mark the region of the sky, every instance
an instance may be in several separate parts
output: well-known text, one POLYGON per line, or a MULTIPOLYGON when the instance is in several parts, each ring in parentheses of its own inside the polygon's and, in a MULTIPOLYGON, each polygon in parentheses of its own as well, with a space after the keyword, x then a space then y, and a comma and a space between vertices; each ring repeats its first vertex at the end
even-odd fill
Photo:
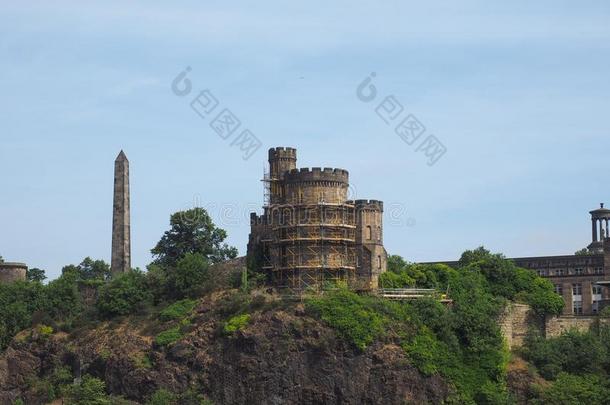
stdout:
POLYGON ((0 11, 0 256, 46 270, 50 279, 59 276, 63 265, 80 263, 85 256, 110 261, 114 159, 122 148, 130 160, 131 179, 132 266, 143 268, 151 261, 150 250, 168 228, 171 213, 197 206, 206 207, 215 222, 229 233, 228 242, 245 255, 250 212, 263 204, 263 173, 269 147, 290 146, 298 149, 298 167, 337 167, 349 170, 352 197, 384 200, 384 243, 388 253, 401 255, 410 261, 451 260, 479 244, 508 256, 570 254, 591 242, 589 211, 610 200, 607 180, 610 139, 610 4, 606 1, 382 1, 196 1, 12 2, 1 0, 0 11), (426 129, 411 145, 395 133, 397 124, 410 114, 426 129), (227 108, 241 123, 235 133, 215 132, 210 123, 227 108), (190 104, 206 89, 218 103, 209 115, 196 113, 190 104), (238 139, 246 128, 260 141, 260 148, 242 151, 238 139), (446 152, 433 164, 422 146, 435 139, 446 152), (358 86, 373 73, 374 100, 358 97, 358 86), (188 68, 189 94, 177 95, 187 84, 177 76, 188 68))

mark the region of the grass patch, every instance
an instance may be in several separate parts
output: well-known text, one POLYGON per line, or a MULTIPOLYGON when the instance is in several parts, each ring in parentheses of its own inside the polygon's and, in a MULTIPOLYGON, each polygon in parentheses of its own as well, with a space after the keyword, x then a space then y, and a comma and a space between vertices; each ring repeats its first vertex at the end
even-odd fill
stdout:
POLYGON ((184 336, 181 330, 180 326, 177 326, 162 332, 157 335, 155 339, 155 343, 160 346, 167 346, 179 340, 184 336))
POLYGON ((248 314, 241 314, 243 315, 238 315, 231 318, 226 322, 223 329, 226 334, 231 334, 246 327, 252 317, 248 314))
POLYGON ((197 300, 185 299, 184 300, 178 301, 166 307, 159 315, 161 320, 165 322, 169 321, 174 320, 182 319, 190 315, 193 310, 197 304, 197 300))

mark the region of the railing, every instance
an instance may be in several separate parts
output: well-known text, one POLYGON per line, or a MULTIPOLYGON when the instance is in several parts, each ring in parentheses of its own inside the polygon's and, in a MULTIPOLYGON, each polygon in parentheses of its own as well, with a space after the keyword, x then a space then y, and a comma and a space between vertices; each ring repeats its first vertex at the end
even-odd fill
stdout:
POLYGON ((377 290, 377 295, 383 298, 389 299, 402 300, 408 300, 426 298, 440 298, 440 302, 447 303, 451 303, 453 300, 448 299, 446 294, 439 293, 436 289, 401 288, 383 288, 377 290))

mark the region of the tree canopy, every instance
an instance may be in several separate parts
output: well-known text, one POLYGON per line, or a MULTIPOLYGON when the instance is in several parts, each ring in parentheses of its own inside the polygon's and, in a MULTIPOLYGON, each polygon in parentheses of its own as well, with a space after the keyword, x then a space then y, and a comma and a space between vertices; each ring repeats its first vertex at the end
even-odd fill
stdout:
POLYGON ((154 264, 165 266, 175 267, 180 259, 189 254, 200 254, 212 264, 237 257, 237 249, 224 243, 227 236, 226 231, 215 226, 206 210, 202 208, 194 208, 189 210, 176 212, 170 216, 170 229, 164 233, 161 239, 151 251, 155 259, 154 264))

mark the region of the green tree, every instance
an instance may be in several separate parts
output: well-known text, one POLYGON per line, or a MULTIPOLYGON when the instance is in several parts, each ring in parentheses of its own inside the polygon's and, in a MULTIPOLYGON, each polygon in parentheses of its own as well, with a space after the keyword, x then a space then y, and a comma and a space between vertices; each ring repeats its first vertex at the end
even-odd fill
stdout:
POLYGON ((105 383, 101 380, 85 374, 80 384, 72 386, 67 390, 67 403, 70 405, 110 405, 112 402, 105 391, 105 383))
POLYGON ((68 320, 73 319, 82 313, 83 307, 82 298, 78 288, 79 276, 78 272, 72 271, 70 266, 66 266, 60 277, 48 283, 45 290, 47 305, 47 311, 52 318, 58 320, 68 320), (66 267, 69 270, 65 271, 66 267))
POLYGON ((570 405, 577 404, 603 404, 607 403, 610 396, 610 391, 606 380, 597 375, 588 375, 578 376, 565 373, 561 373, 553 384, 549 388, 543 389, 540 399, 534 402, 536 404, 570 405))
POLYGON ((174 213, 170 218, 170 230, 166 231, 159 242, 151 251, 155 259, 153 263, 167 267, 175 267, 180 259, 188 253, 200 254, 211 263, 216 263, 237 257, 237 249, 223 243, 227 236, 226 231, 215 226, 206 210, 202 208, 195 208, 174 213))
POLYGON ((133 270, 132 271, 118 275, 109 282, 100 288, 96 305, 101 314, 108 317, 131 314, 143 307, 151 299, 151 295, 146 286, 146 277, 141 271, 133 270))
POLYGON ((47 278, 44 270, 37 268, 29 268, 26 273, 26 277, 28 281, 41 282, 45 280, 47 278))
POLYGON ((387 259, 387 271, 395 273, 399 273, 407 267, 408 263, 408 262, 404 260, 401 256, 397 255, 390 255, 387 259))
POLYGON ((580 256, 585 256, 590 255, 592 254, 590 250, 587 248, 583 248, 575 252, 575 255, 580 256))
POLYGON ((99 279, 106 280, 111 278, 110 266, 106 262, 102 260, 94 260, 87 256, 78 266, 81 279, 84 280, 92 280, 99 279))
POLYGON ((208 261, 204 256, 198 253, 188 253, 178 261, 175 271, 170 274, 171 285, 173 285, 173 289, 176 296, 180 298, 187 296, 194 296, 201 291, 203 284, 208 278, 208 261))

